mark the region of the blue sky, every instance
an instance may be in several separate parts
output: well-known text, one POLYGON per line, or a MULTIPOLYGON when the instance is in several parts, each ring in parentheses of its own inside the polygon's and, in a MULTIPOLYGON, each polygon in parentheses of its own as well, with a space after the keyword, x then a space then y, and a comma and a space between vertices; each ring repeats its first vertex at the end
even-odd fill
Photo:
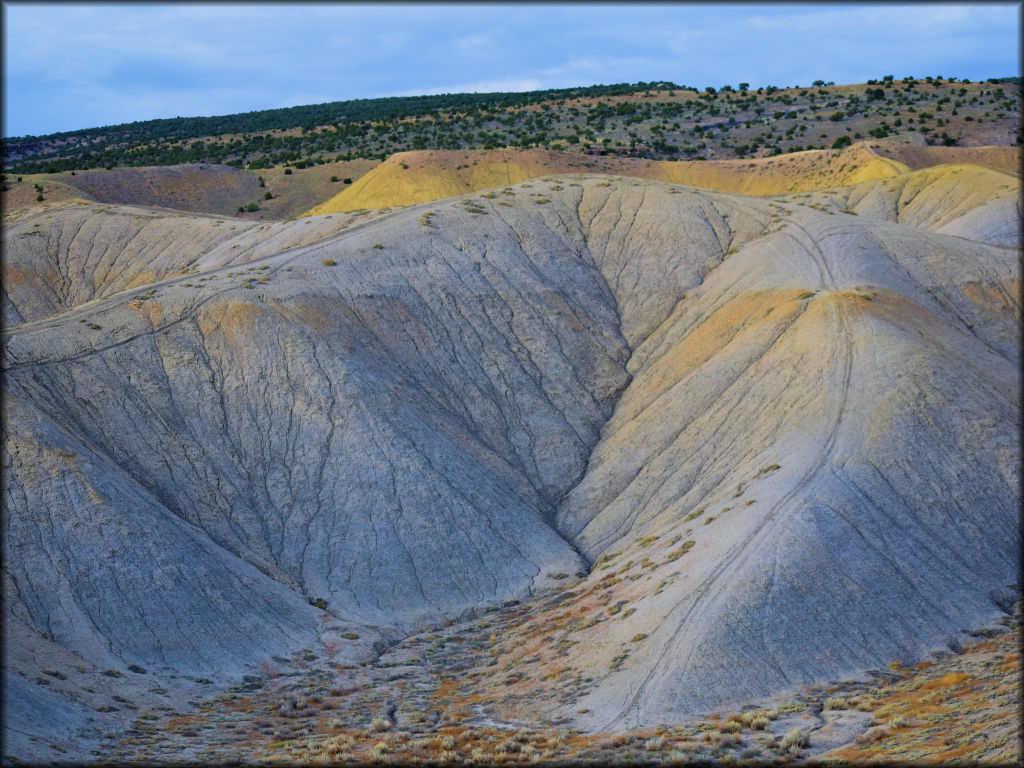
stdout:
POLYGON ((860 82, 887 74, 978 79, 1019 74, 1020 4, 755 4, 745 5, 649 4, 308 4, 54 4, 8 2, 4 4, 4 136, 34 135, 162 117, 222 114, 355 98, 464 91, 520 90, 604 83, 668 80, 699 87, 748 82, 754 85, 805 85, 818 78, 839 83, 860 82))

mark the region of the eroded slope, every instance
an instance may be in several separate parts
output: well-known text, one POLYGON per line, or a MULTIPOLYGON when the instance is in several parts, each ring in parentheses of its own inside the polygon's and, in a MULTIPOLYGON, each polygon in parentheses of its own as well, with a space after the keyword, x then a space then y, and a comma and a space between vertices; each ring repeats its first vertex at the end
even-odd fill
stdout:
POLYGON ((173 214, 132 206, 101 206, 77 201, 30 209, 15 209, 6 216, 4 229, 5 245, 2 269, 3 321, 8 326, 44 319, 97 299, 135 288, 140 298, 148 292, 150 285, 179 274, 195 275, 188 280, 201 283, 208 278, 201 273, 213 268, 242 263, 316 241, 373 218, 368 212, 306 219, 301 223, 256 223, 189 214, 173 214))
POLYGON ((677 711, 705 709, 919 655, 948 641, 952 627, 981 623, 1004 608, 1006 585, 1013 584, 1020 539, 1016 528, 1018 403, 1017 326, 1020 310, 1014 260, 1005 250, 884 226, 866 226, 856 217, 795 215, 776 233, 741 250, 715 271, 677 313, 637 348, 628 367, 633 377, 591 458, 587 474, 559 509, 559 528, 601 566, 589 579, 596 608, 619 607, 560 661, 604 680, 584 703, 594 725, 655 722, 677 711), (628 618, 610 619, 627 606, 636 610, 628 618))
MULTIPOLYGON (((272 649, 366 625, 403 630, 562 584, 596 563, 574 592, 574 608, 588 620, 572 628, 564 607, 545 632, 528 625, 513 640, 520 655, 536 655, 544 673, 507 682, 507 691, 541 702, 564 668, 596 682, 587 700, 549 707, 596 727, 652 722, 922 652, 999 611, 1016 563, 1019 284, 1014 250, 874 218, 821 211, 799 199, 757 199, 638 180, 565 176, 405 210, 346 232, 334 218, 318 217, 217 242, 193 259, 204 279, 182 274, 136 291, 115 292, 8 331, 4 379, 12 405, 6 431, 5 577, 18 585, 9 608, 33 634, 59 639, 96 665, 138 659, 210 670, 251 668, 272 649), (111 564, 110 579, 85 578, 118 526, 133 543, 130 564, 179 551, 184 562, 208 558, 220 572, 160 578, 160 603, 119 594, 140 576, 137 565, 111 564), (159 627, 160 649, 125 639, 139 623, 159 627), (247 627, 281 613, 275 629, 250 640, 247 627), (223 650, 221 632, 242 639, 223 650), (192 616, 204 629, 169 619, 192 616)), ((957 208, 961 218, 1005 194, 995 190, 957 208)), ((928 213, 917 220, 944 227, 944 215, 928 213)))
POLYGON ((1019 247, 1021 242, 1020 174, 1001 171, 970 163, 939 165, 890 178, 796 196, 791 199, 813 206, 825 206, 870 217, 875 220, 893 221, 921 229, 999 245, 1019 247))

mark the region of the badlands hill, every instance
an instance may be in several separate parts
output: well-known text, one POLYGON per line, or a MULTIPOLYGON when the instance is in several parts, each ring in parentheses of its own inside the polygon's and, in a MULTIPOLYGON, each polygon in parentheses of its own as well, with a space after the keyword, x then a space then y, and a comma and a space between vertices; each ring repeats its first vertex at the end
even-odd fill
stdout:
POLYGON ((811 150, 770 157, 707 161, 665 161, 630 157, 590 155, 546 150, 423 150, 398 153, 385 161, 361 160, 326 162, 305 168, 277 166, 254 171, 210 163, 39 174, 22 177, 3 190, 4 208, 11 210, 76 199, 103 203, 162 208, 227 217, 240 221, 278 221, 298 216, 407 206, 560 173, 598 173, 637 177, 741 194, 766 196, 852 185, 936 165, 968 163, 1016 173, 1020 154, 1014 147, 927 147, 877 141, 856 143, 842 149, 811 150))
POLYGON ((917 145, 905 144, 892 141, 885 141, 872 144, 875 154, 903 163, 915 171, 932 165, 956 163, 974 163, 1001 170, 1019 173, 1021 165, 1020 149, 1010 146, 981 146, 959 147, 917 145))
POLYGON ((354 160, 345 162, 330 162, 299 171, 277 167, 253 171, 222 165, 197 163, 180 165, 105 169, 28 175, 4 190, 4 207, 8 210, 73 199, 104 203, 172 209, 178 211, 237 217, 242 220, 281 220, 299 215, 313 206, 334 195, 347 178, 350 183, 378 164, 375 160, 354 160))
POLYGON ((749 195, 770 195, 849 184, 897 175, 908 169, 906 165, 880 157, 864 144, 859 143, 841 151, 810 151, 772 158, 702 162, 692 161, 657 161, 629 158, 581 156, 577 154, 531 150, 452 151, 436 150, 402 153, 393 156, 329 200, 309 211, 312 215, 399 205, 410 205, 521 182, 550 174, 595 172, 629 176, 749 195))
POLYGON ((987 624, 1010 607, 1019 559, 1019 175, 969 163, 917 170, 880 158, 860 177, 849 154, 820 159, 818 186, 788 177, 784 157, 764 162, 761 197, 747 196, 737 168, 732 192, 687 187, 654 164, 647 179, 544 166, 542 179, 515 180, 544 159, 491 156, 442 176, 419 173, 418 155, 394 157, 342 194, 371 196, 373 176, 396 178, 388 204, 412 206, 371 216, 335 213, 261 224, 68 201, 8 212, 4 230, 5 405, 4 540, 7 740, 14 755, 53 755, 28 737, 65 732, 72 746, 124 720, 111 695, 182 706, 205 685, 221 690, 277 655, 330 653, 352 665, 431 625, 560 595, 507 639, 536 671, 513 676, 497 665, 476 669, 480 688, 504 687, 506 709, 562 717, 593 731, 656 724, 922 655, 955 644, 962 629, 987 624), (578 698, 557 696, 563 673, 591 681, 578 698), (417 204, 417 195, 460 193, 479 184, 493 189, 417 204))

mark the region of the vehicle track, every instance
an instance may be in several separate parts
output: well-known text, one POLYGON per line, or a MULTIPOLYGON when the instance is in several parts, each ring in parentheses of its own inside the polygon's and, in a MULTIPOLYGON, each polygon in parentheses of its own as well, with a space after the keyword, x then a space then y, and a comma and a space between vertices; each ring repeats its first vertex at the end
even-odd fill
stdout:
MULTIPOLYGON (((836 322, 839 330, 834 343, 833 355, 841 360, 841 383, 835 417, 818 457, 805 471, 795 485, 771 507, 762 520, 739 542, 732 547, 693 592, 693 602, 677 604, 660 623, 675 621, 676 627, 672 641, 665 645, 655 661, 618 714, 601 726, 600 730, 609 730, 617 724, 622 723, 639 704, 651 682, 659 679, 668 659, 684 658, 681 668, 684 674, 690 665, 694 651, 692 645, 687 651, 683 651, 689 636, 688 627, 699 626, 702 618, 718 596, 728 585, 727 577, 741 568, 751 556, 749 546, 764 530, 778 521, 778 513, 811 483, 824 468, 831 457, 846 408, 852 372, 852 340, 842 300, 834 302, 836 322)), ((838 287, 825 255, 813 237, 803 226, 790 221, 789 225, 800 230, 806 238, 806 243, 783 230, 779 233, 793 240, 811 258, 818 270, 822 288, 837 292, 838 287)))

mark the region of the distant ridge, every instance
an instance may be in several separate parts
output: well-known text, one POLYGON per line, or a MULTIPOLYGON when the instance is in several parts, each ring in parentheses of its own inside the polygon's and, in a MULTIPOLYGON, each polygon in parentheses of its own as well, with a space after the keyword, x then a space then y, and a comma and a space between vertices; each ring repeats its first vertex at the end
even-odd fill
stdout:
POLYGON ((580 155, 689 161, 754 158, 844 146, 856 141, 889 139, 905 144, 967 147, 1018 144, 1019 84, 1007 77, 977 83, 932 77, 895 80, 888 76, 860 84, 749 88, 746 83, 699 89, 667 82, 603 85, 525 92, 443 94, 350 100, 216 116, 160 119, 36 136, 9 138, 4 141, 4 170, 15 174, 213 162, 254 170, 284 165, 299 169, 331 162, 372 159, 380 161, 397 152, 430 149, 450 150, 539 149, 580 155))

